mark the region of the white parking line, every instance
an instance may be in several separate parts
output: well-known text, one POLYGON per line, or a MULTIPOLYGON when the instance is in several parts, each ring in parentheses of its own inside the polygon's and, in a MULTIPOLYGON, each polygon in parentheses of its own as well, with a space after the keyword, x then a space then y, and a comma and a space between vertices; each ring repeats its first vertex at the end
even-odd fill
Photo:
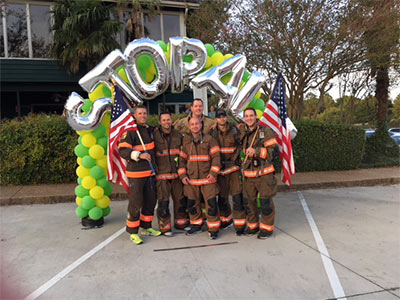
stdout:
POLYGON ((82 256, 70 265, 63 270, 48 281, 24 299, 28 300, 33 300, 39 297, 64 277, 89 258, 99 251, 118 237, 125 231, 125 226, 123 228, 116 232, 111 236, 94 248, 82 256))
POLYGON ((298 191, 297 193, 300 200, 306 216, 308 222, 310 226, 319 251, 321 255, 321 258, 331 286, 335 298, 347 299, 342 286, 336 272, 329 255, 328 251, 320 234, 316 224, 312 216, 305 199, 302 193, 298 191))

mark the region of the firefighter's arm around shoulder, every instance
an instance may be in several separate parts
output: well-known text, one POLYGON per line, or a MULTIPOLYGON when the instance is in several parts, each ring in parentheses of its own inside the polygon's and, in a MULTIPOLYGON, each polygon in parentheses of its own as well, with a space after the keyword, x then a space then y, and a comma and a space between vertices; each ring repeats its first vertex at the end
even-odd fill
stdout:
POLYGON ((120 156, 126 160, 130 160, 139 161, 140 159, 139 157, 141 153, 140 151, 133 150, 134 148, 134 144, 132 134, 132 132, 129 132, 121 138, 118 145, 118 149, 120 156))
POLYGON ((209 154, 211 158, 211 163, 210 174, 216 179, 220 171, 221 165, 220 151, 220 147, 216 139, 214 139, 211 135, 210 137, 210 147, 209 154))
POLYGON ((178 165, 178 169, 177 172, 179 177, 183 182, 187 180, 188 179, 187 172, 187 168, 186 170, 187 164, 187 160, 188 156, 184 149, 184 148, 182 145, 179 155, 178 165))

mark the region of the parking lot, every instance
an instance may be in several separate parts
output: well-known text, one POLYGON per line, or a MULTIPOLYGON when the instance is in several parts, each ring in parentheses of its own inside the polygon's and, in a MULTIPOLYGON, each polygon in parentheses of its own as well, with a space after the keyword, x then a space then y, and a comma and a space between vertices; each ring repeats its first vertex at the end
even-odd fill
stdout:
POLYGON ((285 299, 330 299, 334 298, 369 299, 400 299, 400 185, 393 185, 280 193, 274 198, 277 211, 275 235, 267 240, 258 240, 254 237, 237 237, 232 228, 222 232, 218 240, 210 241, 206 232, 190 237, 178 233, 173 237, 145 237, 143 246, 133 245, 124 229, 127 201, 113 202, 111 215, 106 218, 105 226, 98 229, 83 230, 74 212, 76 205, 72 203, 43 205, 8 206, 0 208, 1 229, 2 277, 2 299, 12 298, 49 299, 285 299), (204 245, 208 247, 177 249, 172 248, 204 245))

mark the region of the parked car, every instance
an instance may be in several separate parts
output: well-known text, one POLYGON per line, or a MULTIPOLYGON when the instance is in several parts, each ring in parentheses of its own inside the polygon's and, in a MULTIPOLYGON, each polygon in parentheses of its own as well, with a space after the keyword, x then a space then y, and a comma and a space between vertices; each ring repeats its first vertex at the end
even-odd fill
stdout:
POLYGON ((388 133, 391 135, 396 134, 400 134, 400 128, 390 128, 389 130, 388 128, 388 133))
POLYGON ((391 136, 391 137, 396 143, 396 144, 400 146, 400 133, 393 133, 391 136))
POLYGON ((376 129, 366 129, 365 132, 366 137, 370 137, 371 136, 375 133, 376 129))

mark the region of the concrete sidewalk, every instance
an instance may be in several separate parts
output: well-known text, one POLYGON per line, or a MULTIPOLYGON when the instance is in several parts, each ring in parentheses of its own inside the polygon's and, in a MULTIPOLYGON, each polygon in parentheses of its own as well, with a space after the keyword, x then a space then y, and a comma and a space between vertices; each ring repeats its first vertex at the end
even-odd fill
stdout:
MULTIPOLYGON (((296 173, 292 178, 292 187, 289 188, 280 181, 280 174, 276 175, 279 191, 284 192, 300 190, 334 188, 360 186, 368 186, 396 184, 400 183, 400 167, 387 167, 385 168, 364 169, 341 171, 330 171, 308 172, 296 173)), ((37 185, 21 186, 0 186, 0 206, 22 204, 47 204, 54 203, 71 202, 75 201, 74 189, 78 185, 74 183, 71 184, 37 185)), ((110 198, 113 200, 127 200, 127 195, 124 189, 118 185, 113 185, 113 193, 110 198)))

